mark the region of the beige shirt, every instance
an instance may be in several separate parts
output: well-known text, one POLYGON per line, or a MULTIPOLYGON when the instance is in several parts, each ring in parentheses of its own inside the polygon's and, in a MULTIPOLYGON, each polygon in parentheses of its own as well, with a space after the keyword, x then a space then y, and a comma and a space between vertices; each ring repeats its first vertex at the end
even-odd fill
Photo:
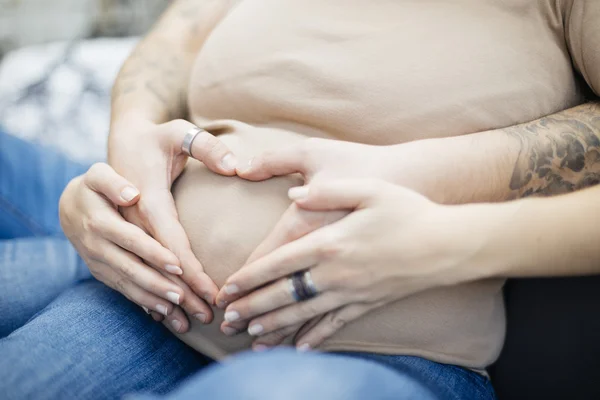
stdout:
MULTIPOLYGON (((426 138, 453 136, 505 127, 532 120, 582 103, 589 88, 600 90, 600 1, 594 0, 439 0, 244 0, 215 27, 197 58, 191 81, 190 106, 194 121, 236 120, 255 125, 284 127, 292 132, 374 144, 393 144, 426 138)), ((348 325, 323 345, 323 350, 349 350, 414 355, 473 368, 484 368, 497 358, 503 343, 505 324, 501 279, 458 286, 427 291, 378 310, 348 325)), ((284 189, 257 189, 259 184, 241 183, 232 178, 210 177, 197 165, 179 181, 175 191, 179 213, 198 256, 218 284, 238 267, 286 206, 284 189), (264 226, 248 215, 260 214, 263 201, 241 206, 237 196, 252 196, 255 189, 277 203, 264 226), (210 190, 199 188, 198 179, 213 186, 210 190), (223 206, 234 210, 222 216, 223 206), (237 255, 228 254, 236 247, 241 249, 237 255)), ((249 346, 249 337, 232 340, 218 336, 218 322, 208 329, 194 323, 192 333, 182 336, 189 343, 218 357, 249 346)), ((249 131, 231 139, 241 152, 257 150, 263 140, 269 148, 272 133, 251 135, 249 131)), ((230 131, 238 131, 235 123, 216 122, 230 131)), ((283 188, 293 184, 288 181, 280 181, 283 188)))

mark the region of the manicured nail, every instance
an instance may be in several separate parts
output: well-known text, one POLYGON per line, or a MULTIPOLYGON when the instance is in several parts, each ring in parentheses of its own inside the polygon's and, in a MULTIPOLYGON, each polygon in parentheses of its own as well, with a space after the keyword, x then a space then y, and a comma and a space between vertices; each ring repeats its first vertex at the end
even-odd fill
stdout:
POLYGON ((309 344, 307 343, 305 343, 297 347, 297 351, 300 352, 306 352, 311 350, 311 348, 309 344))
POLYGON ((224 334, 228 336, 232 336, 236 334, 237 332, 237 330, 231 327, 224 327, 221 329, 224 334))
POLYGON ((224 314, 224 318, 227 322, 231 322, 239 320, 240 316, 238 312, 236 311, 229 311, 224 314))
POLYGON ((233 284, 229 284, 224 287, 224 289, 225 293, 230 294, 234 294, 239 292, 239 288, 237 285, 233 284))
POLYGON ((156 307, 156 311, 165 316, 169 315, 168 314, 168 310, 167 307, 161 304, 158 304, 156 307))
POLYGON ((227 301, 223 300, 220 300, 217 305, 218 307, 219 308, 224 309, 227 305, 227 301))
POLYGON ((182 275, 183 273, 182 269, 179 266, 168 264, 165 267, 166 271, 173 274, 178 275, 182 275))
POLYGON ((206 314, 202 313, 197 313, 193 315, 194 317, 203 323, 205 323, 207 318, 206 314))
POLYGON ((269 349, 269 347, 265 345, 261 344, 257 344, 252 347, 252 348, 254 351, 259 352, 264 351, 269 349))
POLYGON ((150 312, 148 308, 144 306, 142 306, 143 310, 147 313, 145 314, 150 314, 150 312))
POLYGON ((258 324, 253 324, 255 325, 251 325, 248 329, 248 333, 252 336, 254 336, 258 335, 263 332, 264 329, 262 325, 258 324))
POLYGON ((288 190, 288 197, 292 200, 299 200, 306 197, 307 196, 309 191, 309 187, 307 186, 300 186, 298 187, 293 187, 288 190))
POLYGON ((237 165, 237 160, 233 154, 229 153, 223 157, 221 161, 221 164, 224 169, 230 171, 235 169, 237 165))
POLYGON ((179 305, 180 295, 174 292, 169 291, 169 292, 166 293, 166 296, 169 301, 177 305, 179 305))
POLYGON ((171 323, 172 327, 178 332, 179 332, 182 326, 182 323, 178 320, 174 319, 176 320, 172 320, 171 323))
POLYGON ((131 201, 132 200, 137 196, 139 195, 139 191, 135 188, 131 186, 127 186, 121 191, 120 195, 123 200, 127 202, 131 201))
POLYGON ((253 160, 254 162, 254 157, 253 157, 249 159, 245 164, 238 168, 241 172, 246 172, 250 170, 252 166, 253 160))

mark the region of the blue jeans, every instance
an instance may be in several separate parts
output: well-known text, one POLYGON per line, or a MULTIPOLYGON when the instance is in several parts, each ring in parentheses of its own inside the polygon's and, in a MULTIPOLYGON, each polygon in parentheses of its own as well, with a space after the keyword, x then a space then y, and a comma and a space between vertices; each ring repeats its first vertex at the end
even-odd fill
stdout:
POLYGON ((57 209, 58 199, 64 187, 71 178, 85 171, 87 167, 72 163, 49 150, 30 145, 0 132, 0 397, 7 399, 115 399, 129 393, 149 393, 139 398, 167 395, 169 399, 201 398, 212 399, 306 399, 398 399, 494 399, 493 391, 487 378, 463 368, 436 363, 418 357, 390 356, 361 353, 327 354, 309 353, 303 354, 290 350, 280 350, 235 356, 229 362, 218 364, 190 349, 125 298, 94 279, 60 230, 57 209))

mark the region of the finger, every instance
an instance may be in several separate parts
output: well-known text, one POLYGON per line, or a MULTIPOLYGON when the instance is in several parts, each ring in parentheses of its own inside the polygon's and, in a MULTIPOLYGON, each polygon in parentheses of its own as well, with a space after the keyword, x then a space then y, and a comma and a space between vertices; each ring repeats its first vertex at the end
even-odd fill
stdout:
POLYGON ((221 326, 221 331, 225 334, 229 336, 236 334, 248 328, 248 320, 278 308, 292 304, 296 301, 291 292, 289 286, 289 280, 286 278, 253 292, 229 305, 226 310, 224 316, 224 321, 221 326))
POLYGON ((162 298, 176 305, 180 304, 184 298, 183 290, 173 282, 166 278, 150 267, 146 265, 136 256, 124 250, 113 243, 107 242, 100 246, 101 250, 104 255, 102 261, 116 270, 122 276, 133 282, 142 289, 162 298))
POLYGON ((180 263, 176 256, 171 252, 137 226, 125 222, 115 210, 114 216, 105 218, 101 228, 103 237, 111 242, 136 255, 149 263, 170 273, 177 275, 184 274, 179 265, 180 263))
POLYGON ((206 299, 206 301, 213 305, 218 289, 214 282, 204 272, 202 266, 193 253, 187 235, 184 230, 179 221, 175 207, 173 197, 169 191, 155 191, 150 195, 155 197, 155 201, 149 205, 144 202, 140 202, 144 206, 144 210, 153 237, 157 239, 161 244, 171 250, 180 261, 183 273, 181 277, 195 293, 206 299))
POLYGON ((293 325, 261 336, 255 340, 252 344, 252 349, 255 351, 262 351, 282 344, 285 340, 291 336, 300 329, 301 325, 293 325))
POLYGON ((290 188, 288 192, 289 198, 294 201, 299 207, 312 210, 333 210, 362 208, 378 195, 393 185, 375 180, 355 179, 357 180, 340 180, 326 183, 322 182, 303 186, 290 188))
POLYGON ((180 334, 187 332, 189 330, 190 326, 188 319, 183 310, 179 307, 175 307, 169 315, 165 317, 165 321, 169 329, 173 332, 180 334))
POLYGON ((142 307, 165 316, 169 315, 174 310, 174 305, 170 302, 163 299, 143 289, 130 280, 120 274, 109 266, 99 262, 92 262, 87 264, 95 271, 102 270, 101 276, 97 278, 113 289, 122 294, 131 301, 142 307))
MULTIPOLYGON (((290 275, 295 272, 307 269, 336 254, 341 249, 339 237, 344 233, 343 219, 318 230, 312 232, 290 243, 284 245, 263 257, 243 267, 228 278, 223 287, 224 296, 232 301, 243 296, 248 293, 267 283, 290 275)), ((319 283, 322 290, 328 290, 331 281, 330 277, 322 277, 319 283)))
POLYGON ((291 242, 317 229, 330 224, 338 220, 348 214, 344 211, 311 211, 298 208, 296 204, 291 204, 277 224, 265 239, 260 243, 245 263, 250 263, 267 254, 284 244, 291 242))
POLYGON ((158 322, 162 322, 164 320, 164 316, 163 315, 158 313, 154 311, 150 311, 150 314, 154 321, 158 322))
POLYGON ((268 333, 291 326, 304 323, 317 316, 338 308, 344 304, 340 294, 332 292, 326 292, 312 299, 306 301, 295 303, 287 307, 281 308, 261 316, 250 321, 248 328, 248 334, 255 336, 261 336, 268 333))
MULTIPOLYGON (((237 158, 225 144, 215 136, 202 129, 194 138, 190 149, 192 157, 202 162, 212 171, 220 174, 229 176, 234 175, 237 164, 237 158)), ((182 120, 177 120, 169 123, 171 125, 168 130, 172 133, 170 137, 172 141, 172 145, 176 155, 183 154, 181 147, 184 138, 187 132, 196 127, 192 124, 182 120)))
POLYGON ((197 294, 193 292, 191 288, 178 276, 161 272, 167 278, 173 282, 184 291, 184 298, 180 305, 188 314, 203 323, 208 323, 212 322, 213 316, 212 310, 205 301, 200 298, 197 294))
POLYGON ((127 180, 115 172, 108 164, 102 163, 95 163, 83 177, 84 184, 92 190, 108 198, 114 204, 120 206, 130 206, 134 204, 139 200, 140 194, 139 190, 127 180))
POLYGON ((264 180, 276 176, 286 175, 294 173, 300 173, 306 176, 311 168, 307 154, 306 145, 299 144, 279 149, 267 151, 251 158, 247 164, 239 166, 236 171, 239 176, 245 179, 256 181, 264 180))
POLYGON ((300 335, 296 340, 296 345, 299 350, 309 350, 318 346, 347 324, 347 323, 360 317, 378 306, 373 304, 352 304, 326 314, 320 321, 306 332, 300 335))
MULTIPOLYGON (((290 278, 286 277, 271 284, 254 291, 232 303, 226 308, 224 316, 225 321, 232 322, 242 320, 247 320, 274 310, 296 303, 296 300, 293 294, 293 290, 290 285, 290 278)), ((312 271, 313 280, 318 282, 320 277, 317 274, 322 270, 317 268, 312 271)), ((322 287, 318 291, 323 292, 322 287)))

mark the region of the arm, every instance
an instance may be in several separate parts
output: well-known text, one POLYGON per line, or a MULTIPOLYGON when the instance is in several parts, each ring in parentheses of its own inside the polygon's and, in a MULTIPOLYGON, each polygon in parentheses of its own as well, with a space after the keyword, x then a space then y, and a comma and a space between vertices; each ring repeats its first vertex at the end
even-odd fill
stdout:
MULTIPOLYGON (((420 160, 414 160, 423 170, 429 172, 425 177, 430 191, 423 191, 436 200, 448 203, 461 203, 475 201, 499 201, 533 195, 542 196, 568 192, 590 186, 600 181, 600 102, 592 102, 523 124, 502 129, 454 138, 426 141, 423 146, 434 154, 431 165, 419 164, 420 160)), ((593 0, 581 0, 565 3, 564 18, 564 27, 565 40, 575 69, 595 94, 600 97, 600 2, 593 0)), ((420 189, 418 182, 406 182, 412 187, 420 189)), ((399 170, 396 181, 405 184, 399 170)))
POLYGON ((476 228, 467 240, 475 241, 477 236, 484 239, 479 250, 466 266, 470 270, 469 274, 477 276, 478 270, 482 272, 484 277, 508 277, 563 276, 596 274, 600 273, 600 197, 600 185, 578 192, 546 199, 532 198, 496 205, 472 205, 462 206, 466 224, 473 224, 476 228))
MULTIPOLYGON (((112 110, 111 125, 115 126, 125 119, 135 117, 156 123, 162 123, 178 118, 185 118, 187 113, 187 91, 192 65, 207 36, 232 7, 232 1, 191 0, 176 0, 167 10, 149 33, 138 45, 124 64, 116 79, 112 92, 112 110)), ((110 138, 112 142, 128 132, 111 128, 110 138)))
POLYGON ((389 169, 389 181, 412 188, 441 203, 456 204, 471 202, 501 201, 534 195, 543 196, 564 193, 587 187, 600 182, 600 103, 592 102, 523 124, 501 129, 450 138, 432 139, 392 146, 390 150, 390 163, 406 165, 407 158, 412 161, 413 175, 398 165, 389 169))
MULTIPOLYGON (((182 119, 186 113, 187 87, 192 64, 203 42, 213 28, 232 7, 233 1, 219 0, 176 0, 168 9, 150 33, 140 43, 124 65, 116 80, 113 90, 111 123, 108 151, 108 159, 114 175, 124 178, 139 190, 139 199, 135 205, 120 208, 110 221, 98 221, 111 227, 136 225, 138 236, 127 235, 124 230, 112 229, 105 233, 105 225, 97 226, 87 221, 86 213, 74 213, 70 224, 71 238, 84 258, 90 254, 102 253, 102 261, 94 265, 95 276, 118 290, 126 296, 156 313, 167 314, 172 327, 179 332, 185 332, 190 326, 181 308, 204 323, 212 320, 212 310, 205 302, 212 303, 217 289, 193 254, 187 237, 179 222, 170 189, 173 181, 182 172, 188 157, 180 150, 184 135, 194 125, 182 119), (157 243, 163 246, 162 253, 172 255, 168 262, 156 262, 161 251, 155 247, 149 250, 147 243, 157 243), (147 301, 157 295, 172 303, 168 308, 161 303, 147 301), (149 280, 148 268, 141 260, 161 274, 152 273, 153 279, 149 280), (173 282, 179 289, 166 295, 164 288, 173 288, 173 282), (103 249, 99 247, 107 240, 113 244, 103 249), (84 243, 77 242, 77 237, 87 237, 84 243), (124 263, 123 258, 136 262, 124 263)), ((202 132, 193 142, 193 154, 212 171, 226 175, 234 175, 234 157, 222 143, 207 132, 202 132)), ((96 202, 87 212, 91 215, 102 215, 102 204, 96 202)), ((110 179, 106 174, 97 178, 105 185, 110 185, 110 179)), ((75 199, 77 191, 71 190, 67 199, 75 199)), ((68 209, 72 201, 65 201, 63 208, 68 209)), ((82 187, 76 181, 72 187, 82 187)))

